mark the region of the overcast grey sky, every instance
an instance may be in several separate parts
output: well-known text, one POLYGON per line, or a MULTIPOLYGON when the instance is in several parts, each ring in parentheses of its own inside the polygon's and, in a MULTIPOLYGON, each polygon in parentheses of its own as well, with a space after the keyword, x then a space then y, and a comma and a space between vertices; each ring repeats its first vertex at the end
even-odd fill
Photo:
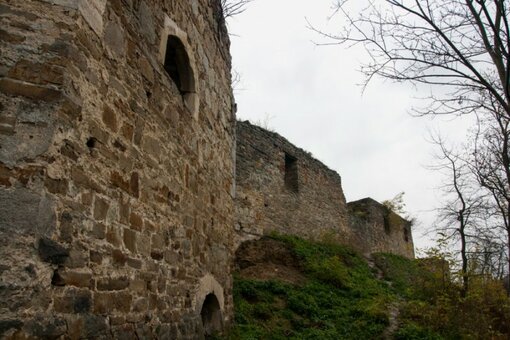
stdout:
POLYGON ((378 79, 370 84, 363 94, 359 85, 364 79, 358 69, 367 56, 362 48, 347 49, 342 46, 316 46, 313 42, 325 41, 307 27, 306 18, 316 26, 331 32, 339 29, 340 21, 327 19, 332 13, 332 0, 256 0, 249 4, 246 12, 228 21, 232 44, 233 68, 242 76, 235 93, 238 106, 238 119, 264 123, 296 145, 311 152, 314 156, 341 175, 347 202, 370 196, 379 201, 391 198, 404 190, 408 212, 419 221, 413 233, 416 247, 420 248, 432 244, 422 234, 424 229, 432 224, 435 218, 433 210, 437 205, 437 188, 441 182, 440 175, 424 168, 433 162, 433 147, 426 140, 430 130, 441 129, 442 133, 454 139, 464 136, 467 124, 464 120, 449 118, 435 119, 410 117, 409 110, 421 103, 414 98, 426 95, 406 84, 396 84, 378 79))

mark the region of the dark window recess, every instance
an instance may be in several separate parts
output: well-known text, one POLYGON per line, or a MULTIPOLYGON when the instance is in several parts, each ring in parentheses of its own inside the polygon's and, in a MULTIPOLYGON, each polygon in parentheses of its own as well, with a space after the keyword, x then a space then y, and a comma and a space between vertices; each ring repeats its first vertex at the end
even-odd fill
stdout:
POLYGON ((405 242, 409 242, 409 230, 406 228, 404 228, 404 240, 405 242))
POLYGON ((220 306, 218 301, 215 295, 211 293, 212 294, 207 295, 204 301, 201 312, 201 317, 203 326, 204 334, 206 339, 212 336, 217 333, 221 332, 222 328, 222 319, 220 306))
POLYGON ((285 173, 284 177, 285 187, 289 190, 296 193, 299 191, 298 176, 298 170, 297 159, 289 154, 285 154, 285 173))
POLYGON ((389 213, 388 214, 384 216, 384 229, 386 234, 389 235, 391 234, 391 224, 390 220, 389 213))
POLYGON ((169 36, 168 38, 165 59, 164 68, 171 78, 179 90, 182 95, 187 93, 194 92, 193 74, 191 69, 189 57, 183 44, 180 39, 175 36, 169 36))

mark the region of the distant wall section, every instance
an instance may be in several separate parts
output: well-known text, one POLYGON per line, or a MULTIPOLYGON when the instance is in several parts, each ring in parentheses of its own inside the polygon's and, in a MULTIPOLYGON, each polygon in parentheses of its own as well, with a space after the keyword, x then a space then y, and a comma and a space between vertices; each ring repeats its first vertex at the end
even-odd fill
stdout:
POLYGON ((346 204, 339 175, 314 158, 307 152, 295 146, 279 135, 246 122, 237 122, 236 195, 237 243, 275 231, 280 233, 296 235, 311 239, 321 239, 327 237, 332 237, 345 240, 349 234, 346 204))
POLYGON ((414 258, 414 249, 411 226, 411 223, 389 209, 380 203, 370 198, 364 199, 348 203, 349 217, 353 236, 352 243, 359 249, 366 253, 383 252, 393 253, 410 258, 414 258))

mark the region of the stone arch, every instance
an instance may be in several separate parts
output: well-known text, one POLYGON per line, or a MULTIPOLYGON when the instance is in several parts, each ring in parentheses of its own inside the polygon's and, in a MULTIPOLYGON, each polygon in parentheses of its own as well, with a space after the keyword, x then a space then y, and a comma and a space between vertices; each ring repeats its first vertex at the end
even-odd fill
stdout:
POLYGON ((204 334, 206 337, 222 331, 223 327, 223 321, 222 312, 217 298, 214 293, 209 293, 206 297, 202 306, 201 311, 201 317, 204 334))
POLYGON ((201 318, 205 336, 211 335, 217 332, 221 332, 223 328, 224 302, 224 291, 222 287, 211 274, 207 274, 200 280, 198 290, 196 294, 194 302, 196 314, 200 316, 201 318))
POLYGON ((198 117, 199 104, 198 87, 198 80, 195 59, 188 41, 188 35, 171 19, 165 15, 164 27, 161 33, 161 38, 159 54, 158 58, 160 63, 164 66, 165 70, 176 85, 182 95, 185 106, 196 120, 198 117))

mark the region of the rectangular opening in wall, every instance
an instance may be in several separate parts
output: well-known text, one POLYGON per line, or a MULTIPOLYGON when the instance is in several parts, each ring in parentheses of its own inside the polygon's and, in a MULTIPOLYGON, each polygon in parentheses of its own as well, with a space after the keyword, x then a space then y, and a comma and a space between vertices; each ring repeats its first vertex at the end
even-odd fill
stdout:
POLYGON ((296 193, 299 191, 298 178, 298 172, 297 159, 289 154, 285 153, 285 173, 284 177, 285 187, 289 190, 296 193))

